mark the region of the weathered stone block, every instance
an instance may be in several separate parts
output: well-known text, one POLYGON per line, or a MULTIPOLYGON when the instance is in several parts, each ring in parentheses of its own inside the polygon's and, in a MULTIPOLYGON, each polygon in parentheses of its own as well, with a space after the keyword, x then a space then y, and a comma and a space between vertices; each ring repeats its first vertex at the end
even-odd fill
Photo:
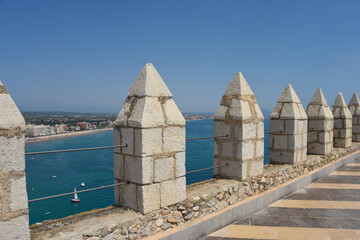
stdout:
POLYGON ((119 179, 125 179, 125 162, 124 155, 114 154, 114 178, 119 179))
POLYGON ((166 181, 160 183, 161 203, 161 207, 168 206, 184 200, 186 199, 186 179, 185 177, 181 177, 174 180, 170 180, 166 181))
POLYGON ((217 121, 214 120, 214 136, 217 137, 230 136, 230 124, 225 122, 217 121))
POLYGON ((154 159, 154 181, 157 182, 161 182, 165 180, 173 179, 175 176, 175 160, 173 157, 170 157, 166 158, 154 159))
POLYGON ((133 209, 137 211, 137 193, 136 184, 128 183, 126 183, 126 184, 118 186, 119 190, 114 192, 117 193, 117 191, 119 195, 118 196, 116 195, 115 197, 116 204, 125 207, 133 209), (116 200, 118 199, 119 201, 116 200))
POLYGON ((10 196, 10 207, 11 211, 23 210, 27 209, 27 201, 28 201, 26 189, 25 173, 24 176, 20 178, 16 179, 11 179, 10 196))
POLYGON ((242 179, 248 179, 252 176, 256 176, 262 173, 263 173, 263 169, 264 165, 263 160, 259 160, 261 161, 254 161, 248 162, 248 167, 249 171, 248 174, 242 179))
POLYGON ((255 144, 252 140, 245 142, 241 142, 238 144, 237 153, 237 159, 242 160, 242 161, 254 158, 255 154, 255 144))
POLYGON ((163 111, 160 103, 157 98, 153 98, 145 97, 146 98, 141 98, 136 101, 134 101, 133 106, 133 111, 132 109, 131 115, 127 122, 128 122, 128 126, 133 127, 146 128, 150 128, 163 126, 166 124, 165 123, 163 115, 163 111))
POLYGON ((259 123, 258 121, 257 128, 258 133, 257 131, 257 137, 260 138, 264 138, 264 123, 265 122, 261 121, 259 123))
POLYGON ((122 153, 130 155, 133 155, 134 145, 133 147, 134 137, 134 129, 132 128, 121 128, 120 130, 121 134, 121 138, 122 142, 121 144, 127 144, 127 147, 122 147, 122 153))
POLYGON ((288 146, 288 136, 286 135, 274 135, 274 149, 287 150, 288 146))
POLYGON ((256 141, 256 158, 262 158, 264 155, 264 141, 256 141))
POLYGON ((137 193, 138 211, 139 211, 144 214, 160 208, 160 194, 161 196, 160 189, 160 184, 158 183, 159 184, 154 184, 139 186, 137 188, 137 193))
POLYGON ((308 132, 308 141, 309 143, 313 142, 317 142, 318 140, 318 132, 312 131, 313 132, 308 132))
POLYGON ((170 153, 174 152, 185 151, 185 127, 168 127, 164 129, 163 134, 163 139, 164 153, 170 153))
POLYGON ((285 134, 297 134, 302 133, 302 131, 303 125, 301 121, 287 120, 285 120, 285 134), (300 125, 301 123, 301 127, 300 125))
POLYGON ((308 127, 309 131, 315 130, 319 131, 323 131, 325 130, 325 126, 323 120, 312 120, 308 122, 308 127))
POLYGON ((291 150, 300 149, 304 147, 302 140, 303 142, 302 135, 297 134, 299 135, 291 135, 287 136, 288 140, 287 138, 288 145, 285 149, 284 147, 283 150, 291 150))
POLYGON ((186 160, 186 156, 185 152, 180 152, 175 155, 175 177, 180 177, 185 176, 186 172, 185 165, 186 160))
MULTIPOLYGON (((147 184, 152 183, 154 178, 153 174, 154 170, 154 160, 150 157, 135 157, 125 156, 125 175, 127 180, 133 183, 142 184, 147 184)), ((156 164, 155 166, 155 171, 156 169, 156 164)))
MULTIPOLYGON (((113 133, 113 144, 116 145, 121 145, 121 140, 120 129, 122 128, 118 127, 120 128, 114 128, 113 133)), ((113 150, 119 152, 118 148, 113 150)), ((121 147, 120 150, 121 152, 121 147)))
POLYGON ((1 228, 0 238, 5 240, 8 239, 30 239, 29 222, 28 216, 27 215, 23 215, 8 221, 0 221, 0 230, 1 228))
POLYGON ((244 140, 249 139, 256 138, 257 132, 256 126, 255 124, 251 122, 252 123, 243 124, 239 124, 235 126, 235 137, 239 139, 244 140))
POLYGON ((218 155, 219 154, 219 150, 218 146, 217 141, 214 141, 214 155, 218 155))
POLYGON ((166 124, 171 125, 185 126, 185 120, 182 114, 175 103, 173 99, 168 99, 163 105, 164 111, 166 118, 165 117, 166 124))
POLYGON ((233 142, 222 142, 222 151, 221 156, 225 158, 232 158, 233 156, 233 142))
POLYGON ((239 120, 243 120, 250 119, 251 117, 251 113, 249 105, 247 101, 242 101, 244 100, 234 98, 233 100, 232 98, 232 103, 230 109, 229 114, 231 118, 239 120))
POLYGON ((159 154, 163 153, 162 152, 163 143, 162 138, 162 129, 160 128, 155 128, 153 129, 135 129, 135 144, 136 146, 135 151, 135 155, 138 156, 149 156, 159 154))
POLYGON ((25 169, 25 151, 24 153, 25 147, 24 149, 25 143, 25 138, 23 137, 13 137, 9 138, 1 136, 0 137, 0 171, 4 173, 11 171, 20 171, 25 169))
POLYGON ((270 131, 277 134, 284 133, 285 129, 284 128, 284 124, 285 126, 284 120, 278 120, 270 119, 270 131))

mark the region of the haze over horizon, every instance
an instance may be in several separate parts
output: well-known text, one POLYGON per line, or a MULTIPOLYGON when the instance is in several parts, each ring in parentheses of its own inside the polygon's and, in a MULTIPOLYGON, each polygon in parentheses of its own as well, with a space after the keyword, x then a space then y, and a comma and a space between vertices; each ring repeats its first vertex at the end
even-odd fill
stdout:
POLYGON ((182 112, 215 112, 220 103, 222 95, 236 72, 241 71, 255 94, 261 108, 271 111, 288 82, 292 84, 304 107, 308 104, 317 87, 321 86, 330 107, 340 90, 348 103, 354 92, 360 93, 358 86, 360 75, 360 0, 278 1, 217 1, 213 0, 187 1, 108 1, 86 0, 72 1, 20 0, 16 1, 2 0, 0 6, 0 79, 8 89, 21 111, 58 111, 119 113, 129 90, 145 63, 153 63, 172 93, 175 101, 182 112))

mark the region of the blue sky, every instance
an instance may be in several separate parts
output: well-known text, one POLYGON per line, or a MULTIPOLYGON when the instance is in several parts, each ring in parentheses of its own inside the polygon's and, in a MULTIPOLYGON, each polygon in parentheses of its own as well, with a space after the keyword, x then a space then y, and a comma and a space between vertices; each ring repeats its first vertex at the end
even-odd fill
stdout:
POLYGON ((360 0, 272 1, 219 1, 204 0, 178 1, 125 1, 61 0, 55 1, 41 0, 0 0, 0 79, 6 86, 20 109, 40 111, 53 110, 92 112, 119 112, 133 82, 146 62, 152 62, 170 89, 179 108, 185 112, 214 112, 219 105, 223 92, 237 71, 241 71, 249 83, 257 98, 260 107, 272 110, 286 85, 291 82, 305 108, 318 86, 322 88, 330 106, 340 90, 348 103, 354 91, 360 93, 360 0))

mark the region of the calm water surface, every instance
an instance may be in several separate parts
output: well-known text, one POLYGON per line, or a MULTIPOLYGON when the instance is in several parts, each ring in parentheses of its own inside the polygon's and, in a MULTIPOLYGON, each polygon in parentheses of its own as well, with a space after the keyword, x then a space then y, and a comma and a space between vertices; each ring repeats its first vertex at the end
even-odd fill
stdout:
MULTIPOLYGON (((103 185, 113 184, 113 153, 112 149, 101 150, 69 153, 64 153, 30 156, 26 156, 26 172, 28 192, 29 199, 64 193, 73 191, 75 186, 78 191, 103 185), (80 186, 81 182, 86 183, 85 187, 80 186)), ((55 219, 93 209, 106 207, 114 204, 113 188, 104 189, 80 194, 81 203, 70 203, 71 196, 69 196, 29 203, 30 224, 43 221, 47 219, 55 219)), ((113 144, 112 131, 80 136, 75 136, 43 142, 26 144, 26 152, 55 150, 75 148, 81 148, 103 146, 109 146, 113 144)), ((213 139, 204 139, 206 140, 187 141, 186 150, 186 170, 189 171, 213 166, 213 139)), ((186 122, 186 132, 187 138, 213 136, 213 120, 200 120, 186 122)), ((208 179, 212 177, 213 170, 209 170, 187 175, 187 184, 190 184, 208 179)), ((266 134, 265 139, 265 155, 268 155, 268 137, 266 134)), ((265 121, 265 129, 268 130, 268 121, 265 121)))

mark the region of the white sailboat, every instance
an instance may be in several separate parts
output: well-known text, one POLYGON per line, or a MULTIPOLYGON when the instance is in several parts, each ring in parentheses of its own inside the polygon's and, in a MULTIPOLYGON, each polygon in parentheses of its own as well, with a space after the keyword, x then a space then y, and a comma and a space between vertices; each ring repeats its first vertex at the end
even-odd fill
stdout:
POLYGON ((80 198, 79 200, 78 196, 76 192, 76 188, 74 188, 74 193, 75 191, 74 196, 74 198, 70 200, 73 202, 80 202, 80 198))

